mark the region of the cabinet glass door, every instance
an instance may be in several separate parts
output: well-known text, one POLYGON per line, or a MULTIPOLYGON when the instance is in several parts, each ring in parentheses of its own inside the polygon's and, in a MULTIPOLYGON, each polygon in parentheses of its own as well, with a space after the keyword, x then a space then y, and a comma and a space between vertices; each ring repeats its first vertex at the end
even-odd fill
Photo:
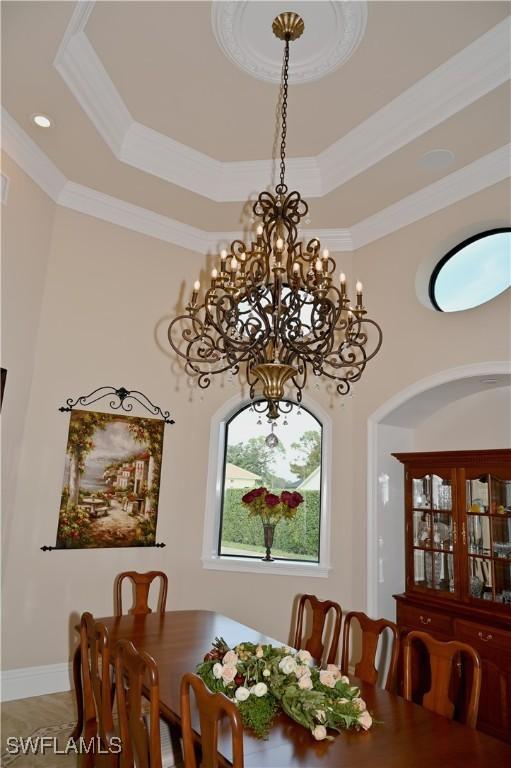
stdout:
POLYGON ((412 535, 412 575, 413 583, 416 587, 455 593, 456 583, 453 557, 456 535, 456 526, 453 514, 453 477, 448 469, 444 476, 435 473, 412 476, 411 500, 412 502, 411 519, 412 535))
POLYGON ((496 473, 482 475, 476 478, 466 479, 466 492, 468 576, 468 594, 472 599, 511 604, 511 480, 496 473))

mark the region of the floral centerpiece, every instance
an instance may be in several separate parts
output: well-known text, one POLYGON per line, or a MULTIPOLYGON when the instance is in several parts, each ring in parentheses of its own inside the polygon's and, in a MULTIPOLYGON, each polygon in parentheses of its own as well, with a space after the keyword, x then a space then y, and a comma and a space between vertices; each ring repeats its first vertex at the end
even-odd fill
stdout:
POLYGON ((211 691, 224 693, 237 704, 245 727, 249 728, 260 738, 266 737, 274 720, 281 710, 294 720, 309 730, 316 740, 332 739, 327 730, 358 729, 368 730, 372 725, 373 720, 357 687, 351 686, 348 677, 342 674, 336 665, 328 665, 324 670, 315 667, 310 653, 305 650, 296 651, 286 646, 276 647, 270 644, 258 645, 245 641, 231 650, 222 638, 216 638, 213 648, 205 657, 204 662, 198 665, 197 672, 211 691))
POLYGON ((264 540, 266 551, 265 561, 274 560, 271 556, 275 526, 281 519, 292 519, 295 515, 299 506, 304 501, 302 496, 299 492, 282 491, 280 496, 269 491, 264 487, 260 487, 251 490, 242 497, 243 504, 248 508, 250 517, 259 516, 263 524, 264 540))

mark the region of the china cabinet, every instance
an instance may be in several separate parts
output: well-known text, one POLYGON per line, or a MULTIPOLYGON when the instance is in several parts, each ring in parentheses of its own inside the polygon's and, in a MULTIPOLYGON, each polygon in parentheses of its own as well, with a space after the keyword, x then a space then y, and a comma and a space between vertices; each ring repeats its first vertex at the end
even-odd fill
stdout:
POLYGON ((511 741, 511 450, 495 450, 393 454, 405 467, 405 533, 406 589, 404 594, 396 595, 398 624, 402 633, 415 629, 425 630, 439 639, 459 639, 472 645, 481 655, 483 673, 478 728, 498 737, 511 741))

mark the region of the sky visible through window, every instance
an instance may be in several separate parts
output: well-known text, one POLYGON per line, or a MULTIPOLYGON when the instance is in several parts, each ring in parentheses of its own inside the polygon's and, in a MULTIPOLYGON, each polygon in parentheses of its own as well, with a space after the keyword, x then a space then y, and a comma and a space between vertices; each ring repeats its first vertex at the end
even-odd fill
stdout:
POLYGON ((478 306, 497 296, 511 286, 511 232, 501 232, 476 240, 463 248, 447 261, 438 274, 434 287, 434 295, 439 308, 446 312, 451 312, 463 310, 478 306))
MULTIPOLYGON (((320 432, 320 426, 313 416, 303 409, 299 415, 297 407, 293 406, 292 411, 287 416, 282 415, 277 419, 274 431, 284 450, 273 450, 274 464, 274 473, 295 483, 297 479, 290 470, 289 464, 296 452, 290 447, 294 443, 299 443, 304 432, 311 430, 320 432), (288 425, 283 425, 286 419, 288 425)), ((250 411, 247 407, 230 422, 228 430, 228 446, 246 442, 251 437, 266 437, 271 431, 271 427, 268 423, 265 414, 261 415, 262 424, 258 425, 259 414, 250 411)))

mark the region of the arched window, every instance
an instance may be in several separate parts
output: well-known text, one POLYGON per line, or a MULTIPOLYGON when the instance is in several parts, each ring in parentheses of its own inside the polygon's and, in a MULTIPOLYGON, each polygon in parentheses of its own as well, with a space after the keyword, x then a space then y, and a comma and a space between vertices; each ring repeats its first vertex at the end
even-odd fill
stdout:
MULTIPOLYGON (((217 431, 218 456, 209 456, 216 465, 217 472, 214 487, 210 469, 210 502, 206 520, 204 566, 218 569, 305 573, 313 575, 328 575, 328 496, 327 487, 329 440, 329 426, 308 408, 289 401, 280 402, 280 417, 272 423, 267 416, 267 401, 243 404, 219 420, 217 431), (271 551, 272 562, 260 562, 266 555, 263 519, 242 502, 243 497, 262 487, 275 498, 290 502, 291 510, 285 503, 278 506, 276 511, 286 513, 275 526, 271 551), (293 500, 286 493, 294 494, 293 500)), ((215 424, 211 437, 215 441, 215 424)))

